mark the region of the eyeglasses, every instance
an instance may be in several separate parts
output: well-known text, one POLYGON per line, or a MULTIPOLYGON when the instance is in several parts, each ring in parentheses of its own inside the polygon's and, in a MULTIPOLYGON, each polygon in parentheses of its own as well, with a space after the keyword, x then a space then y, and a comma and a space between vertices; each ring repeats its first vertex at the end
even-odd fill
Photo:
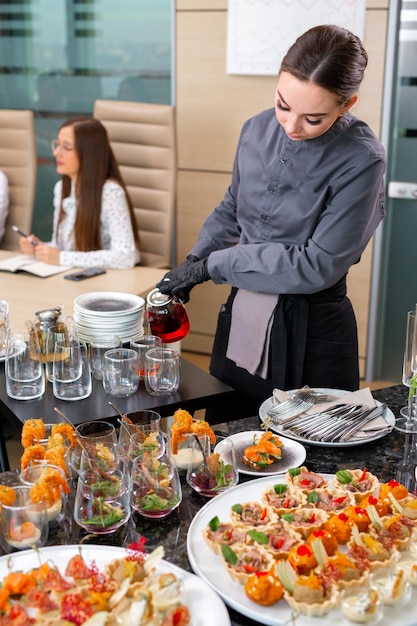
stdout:
POLYGON ((75 146, 70 146, 66 144, 61 144, 58 139, 53 139, 51 142, 51 148, 53 153, 57 150, 59 150, 63 152, 67 152, 73 150, 75 146))

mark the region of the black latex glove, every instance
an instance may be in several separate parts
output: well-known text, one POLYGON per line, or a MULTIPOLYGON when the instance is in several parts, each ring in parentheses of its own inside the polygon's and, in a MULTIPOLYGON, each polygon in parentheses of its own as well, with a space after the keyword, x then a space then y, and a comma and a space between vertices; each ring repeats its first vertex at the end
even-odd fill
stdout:
POLYGON ((185 303, 189 301, 189 294, 192 288, 197 284, 210 280, 210 276, 207 267, 207 258, 192 261, 189 257, 186 261, 169 272, 164 277, 156 286, 162 293, 177 296, 181 301, 185 303))

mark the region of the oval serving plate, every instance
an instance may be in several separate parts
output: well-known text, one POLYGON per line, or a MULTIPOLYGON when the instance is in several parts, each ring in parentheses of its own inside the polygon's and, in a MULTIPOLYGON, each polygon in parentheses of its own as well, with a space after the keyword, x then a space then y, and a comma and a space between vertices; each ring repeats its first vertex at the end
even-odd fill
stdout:
MULTIPOLYGON (((341 442, 335 442, 317 441, 292 434, 289 430, 281 431, 278 425, 270 424, 269 429, 281 436, 284 431, 286 437, 298 442, 309 445, 332 447, 351 447, 366 444, 379 439, 387 435, 392 429, 395 423, 395 417, 392 411, 388 408, 381 414, 387 423, 387 427, 391 430, 382 430, 367 438, 341 442)), ((275 405, 272 395, 262 403, 259 409, 259 418, 263 424, 267 416, 267 412, 275 405)), ((336 399, 350 392, 344 390, 328 388, 315 388, 313 390, 335 396, 336 399)), ((375 400, 376 406, 382 405, 380 401, 375 400)))
POLYGON ((266 431, 244 431, 226 437, 233 442, 236 452, 238 468, 239 473, 255 476, 264 476, 276 474, 283 474, 291 468, 301 466, 306 457, 306 450, 303 445, 293 440, 280 435, 279 438, 283 444, 282 452, 282 456, 280 460, 264 468, 254 469, 244 463, 242 460, 243 453, 245 449, 253 444, 254 436, 260 437, 266 431))

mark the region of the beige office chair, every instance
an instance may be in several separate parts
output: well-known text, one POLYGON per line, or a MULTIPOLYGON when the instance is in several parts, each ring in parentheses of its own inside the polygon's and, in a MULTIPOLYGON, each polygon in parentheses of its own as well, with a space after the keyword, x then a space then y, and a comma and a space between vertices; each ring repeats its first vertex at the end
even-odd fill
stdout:
POLYGON ((19 236, 11 230, 11 225, 17 225, 22 231, 30 234, 31 230, 34 204, 37 166, 33 110, 12 110, 0 109, 0 168, 8 178, 10 201, 5 233, 0 243, 0 248, 10 250, 19 250, 19 236))
POLYGON ((96 100, 93 116, 103 123, 107 130, 110 142, 134 206, 140 238, 141 264, 147 266, 170 267, 171 261, 176 193, 176 142, 175 111, 174 107, 167 105, 105 100, 96 100))

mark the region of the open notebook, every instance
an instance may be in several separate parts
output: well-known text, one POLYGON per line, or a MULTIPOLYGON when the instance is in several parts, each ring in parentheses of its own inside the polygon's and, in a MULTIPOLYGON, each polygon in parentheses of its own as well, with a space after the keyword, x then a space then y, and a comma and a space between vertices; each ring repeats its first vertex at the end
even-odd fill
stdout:
POLYGON ((0 271, 8 271, 13 273, 18 272, 25 272, 44 278, 66 271, 70 267, 59 265, 54 265, 34 260, 34 257, 29 255, 17 255, 6 258, 0 261, 0 271))

